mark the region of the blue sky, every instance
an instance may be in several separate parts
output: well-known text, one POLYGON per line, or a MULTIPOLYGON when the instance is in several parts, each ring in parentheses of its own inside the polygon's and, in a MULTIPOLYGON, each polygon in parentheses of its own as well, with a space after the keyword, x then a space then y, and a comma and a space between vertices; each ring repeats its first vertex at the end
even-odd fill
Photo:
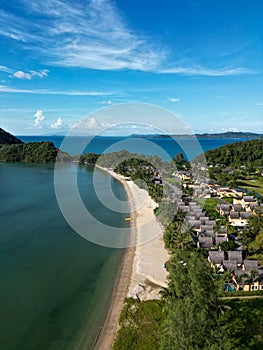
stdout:
MULTIPOLYGON (((259 0, 212 1, 208 0, 172 0, 154 1, 146 0, 73 0, 2 0, 0 31, 1 43, 0 80, 1 126, 16 135, 61 133, 66 132, 82 118, 87 117, 91 134, 93 126, 95 133, 100 122, 90 115, 101 108, 127 102, 139 102, 156 105, 172 112, 195 132, 250 131, 263 132, 263 65, 262 24, 263 2, 259 0)), ((150 124, 155 125, 160 117, 154 114, 150 124)), ((122 122, 133 122, 124 114, 122 122)), ((111 126, 116 123, 112 114, 111 126)))

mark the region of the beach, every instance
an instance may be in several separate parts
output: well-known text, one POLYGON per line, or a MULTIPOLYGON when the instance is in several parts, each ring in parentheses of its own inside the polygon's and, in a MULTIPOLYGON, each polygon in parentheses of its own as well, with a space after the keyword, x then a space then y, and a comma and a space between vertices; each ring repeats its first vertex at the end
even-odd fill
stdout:
POLYGON ((116 173, 111 170, 96 166, 106 172, 122 183, 126 192, 129 203, 130 217, 130 226, 132 241, 136 241, 136 246, 127 247, 122 258, 121 264, 115 284, 109 309, 103 325, 97 337, 94 350, 107 350, 111 349, 118 326, 119 317, 126 297, 136 298, 140 300, 158 299, 161 288, 167 286, 167 278, 168 274, 164 266, 165 262, 169 259, 168 253, 165 249, 162 237, 162 229, 155 217, 153 210, 157 205, 150 197, 147 191, 141 189, 131 181, 116 173))

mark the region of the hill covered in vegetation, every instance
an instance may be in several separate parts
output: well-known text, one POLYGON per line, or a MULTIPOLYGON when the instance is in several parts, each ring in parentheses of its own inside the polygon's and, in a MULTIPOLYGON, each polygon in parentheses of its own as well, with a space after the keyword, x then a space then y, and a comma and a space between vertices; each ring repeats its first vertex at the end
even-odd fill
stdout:
POLYGON ((18 144, 22 144, 23 142, 19 139, 14 136, 6 131, 4 129, 0 128, 0 145, 5 145, 18 144))
MULTIPOLYGON (((206 151, 204 154, 208 165, 232 168, 243 167, 257 167, 255 166, 263 167, 263 138, 249 141, 233 143, 234 144, 228 144, 218 148, 206 151)), ((196 157, 195 162, 202 158, 202 154, 201 156, 196 157)))
POLYGON ((55 162, 58 150, 52 142, 32 142, 28 143, 17 144, 7 145, 0 145, 0 161, 13 162, 25 162, 42 163, 46 163, 55 162))
POLYGON ((68 154, 59 150, 59 149, 54 146, 53 142, 35 142, 23 143, 23 142, 1 128, 0 129, 0 161, 11 162, 22 162, 45 163, 52 163, 56 161, 71 161, 72 157, 68 154))
POLYGON ((215 180, 222 185, 226 185, 234 187, 242 186, 242 181, 249 179, 256 183, 256 182, 262 178, 260 175, 263 169, 263 138, 260 139, 225 145, 219 148, 207 151, 205 153, 198 156, 193 160, 193 163, 206 162, 209 167, 209 174, 210 178, 215 180))

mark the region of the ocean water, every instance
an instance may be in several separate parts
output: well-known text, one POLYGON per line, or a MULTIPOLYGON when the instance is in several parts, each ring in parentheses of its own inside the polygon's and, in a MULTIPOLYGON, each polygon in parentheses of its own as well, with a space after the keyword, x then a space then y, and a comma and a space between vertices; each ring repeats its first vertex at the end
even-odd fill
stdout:
MULTIPOLYGON (((102 324, 109 304, 116 275, 123 251, 122 249, 112 249, 93 244, 82 238, 73 231, 62 215, 58 207, 54 191, 53 178, 53 165, 38 165, 14 163, 0 163, 1 185, 0 240, 0 349, 7 350, 53 349, 57 350, 90 349, 102 324)), ((100 204, 92 185, 92 169, 83 167, 78 170, 78 185, 80 193, 85 203, 98 219, 110 225, 127 227, 128 223, 124 219, 125 214, 112 213, 100 204)), ((112 187, 119 199, 125 199, 126 195, 122 186, 118 181, 112 179, 112 187)), ((64 174, 77 171, 77 164, 62 164, 64 174)), ((102 185, 111 178, 105 173, 99 170, 96 175, 102 185)), ((73 201, 71 210, 75 210, 73 201)))
POLYGON ((164 160, 168 161, 172 158, 179 152, 183 152, 190 161, 195 157, 201 153, 211 149, 217 148, 229 143, 233 143, 253 139, 251 138, 244 138, 240 139, 236 138, 225 138, 180 138, 176 139, 168 138, 150 138, 144 139, 128 137, 106 137, 96 136, 95 138, 85 137, 67 137, 66 141, 63 142, 64 138, 63 136, 18 136, 23 142, 46 141, 50 141, 54 142, 55 146, 72 155, 88 152, 99 153, 107 153, 115 151, 119 151, 123 149, 140 154, 153 155, 159 156, 164 160))

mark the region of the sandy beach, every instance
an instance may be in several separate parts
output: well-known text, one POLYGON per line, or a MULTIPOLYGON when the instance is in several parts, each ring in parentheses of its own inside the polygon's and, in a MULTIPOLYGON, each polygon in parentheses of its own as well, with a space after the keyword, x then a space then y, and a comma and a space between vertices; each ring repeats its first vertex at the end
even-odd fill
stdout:
POLYGON ((131 236, 136 238, 136 246, 126 248, 122 260, 120 269, 118 274, 113 292, 111 304, 103 326, 96 340, 94 350, 110 350, 118 327, 118 321, 123 305, 125 297, 139 298, 141 300, 158 299, 160 289, 166 286, 166 279, 168 274, 163 265, 169 258, 168 253, 165 249, 162 237, 162 229, 156 219, 153 210, 157 205, 149 196, 146 190, 138 188, 132 181, 128 181, 122 176, 108 169, 97 167, 107 172, 112 176, 122 183, 127 194, 131 219, 130 224, 131 236))

